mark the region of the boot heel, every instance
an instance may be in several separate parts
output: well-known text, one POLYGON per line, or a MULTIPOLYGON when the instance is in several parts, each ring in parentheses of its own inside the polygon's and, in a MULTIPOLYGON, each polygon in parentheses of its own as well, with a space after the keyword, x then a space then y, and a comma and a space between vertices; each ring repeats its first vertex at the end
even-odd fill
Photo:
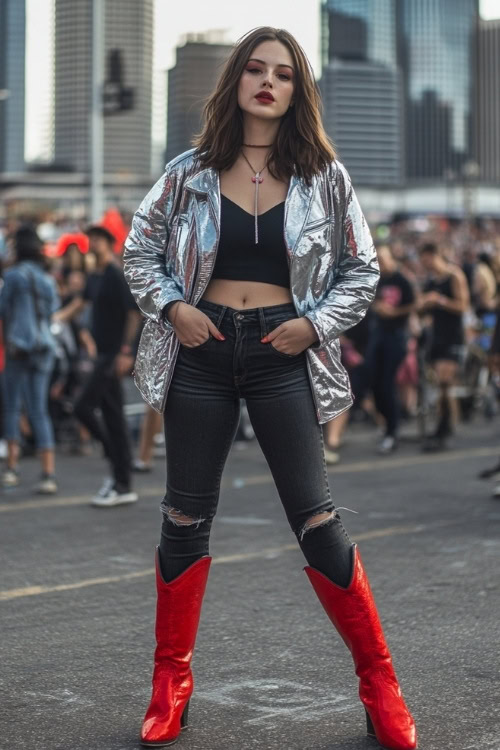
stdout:
POLYGON ((367 735, 371 737, 376 737, 376 736, 372 721, 368 713, 365 708, 365 710, 367 727, 367 735))
POLYGON ((181 730, 187 729, 188 727, 188 721, 189 705, 189 701, 188 701, 181 717, 181 730))

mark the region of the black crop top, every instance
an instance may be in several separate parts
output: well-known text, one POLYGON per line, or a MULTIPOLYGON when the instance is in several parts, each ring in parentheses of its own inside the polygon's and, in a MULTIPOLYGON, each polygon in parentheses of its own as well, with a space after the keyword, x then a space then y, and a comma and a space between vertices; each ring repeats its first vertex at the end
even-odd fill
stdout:
POLYGON ((290 281, 286 247, 284 240, 284 201, 258 216, 259 242, 255 245, 254 216, 221 193, 221 230, 219 244, 212 279, 242 280, 264 282, 290 288, 290 281))

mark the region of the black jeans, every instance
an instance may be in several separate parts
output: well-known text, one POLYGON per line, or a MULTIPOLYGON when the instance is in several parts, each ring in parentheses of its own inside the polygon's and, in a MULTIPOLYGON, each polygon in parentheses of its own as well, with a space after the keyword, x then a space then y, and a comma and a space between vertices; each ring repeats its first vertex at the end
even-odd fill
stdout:
POLYGON ((280 324, 298 316, 292 303, 245 310, 237 310, 202 300, 198 306, 213 322, 225 337, 225 341, 219 341, 210 335, 207 341, 192 349, 181 345, 168 395, 165 412, 167 471, 166 495, 162 502, 163 520, 160 553, 163 575, 169 581, 208 552, 210 528, 217 509, 222 472, 238 426, 241 398, 245 399, 251 422, 272 474, 289 522, 310 565, 348 585, 351 562, 351 544, 332 502, 324 457, 322 430, 317 420, 315 404, 308 375, 306 352, 294 356, 281 353, 270 343, 261 343, 260 339, 280 324), (331 514, 317 525, 310 519, 325 513, 331 514))
POLYGON ((95 439, 102 443, 106 457, 110 462, 115 483, 115 488, 119 491, 126 491, 130 488, 131 478, 131 451, 128 430, 123 408, 123 398, 121 382, 114 372, 114 355, 99 355, 97 359, 92 373, 87 381, 81 394, 75 406, 75 414, 95 439), (102 419, 97 416, 96 411, 100 407, 102 419))

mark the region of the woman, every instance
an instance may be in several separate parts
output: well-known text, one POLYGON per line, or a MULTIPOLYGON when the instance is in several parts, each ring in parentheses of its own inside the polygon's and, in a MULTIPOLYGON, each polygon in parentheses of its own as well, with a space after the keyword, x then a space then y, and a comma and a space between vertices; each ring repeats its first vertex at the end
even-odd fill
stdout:
POLYGON ((244 398, 255 432, 269 464, 290 523, 310 566, 305 569, 326 611, 351 650, 361 682, 360 693, 367 710, 368 730, 386 747, 401 750, 416 747, 414 723, 402 699, 357 547, 351 544, 331 500, 324 459, 321 425, 352 405, 348 379, 339 361, 338 335, 362 318, 374 295, 378 274, 375 250, 345 169, 338 162, 321 125, 319 96, 308 60, 295 39, 287 32, 263 26, 250 32, 237 43, 205 110, 205 124, 194 149, 174 159, 136 213, 125 251, 125 275, 147 320, 136 364, 136 378, 145 399, 158 410, 164 409, 168 474, 161 539, 156 558, 158 591, 155 664, 152 699, 142 727, 142 745, 162 747, 172 743, 186 724, 189 699, 193 689, 190 663, 211 558, 207 555, 210 529, 216 510, 221 475, 238 423, 240 397, 244 398))
POLYGON ((427 359, 433 368, 439 390, 438 419, 435 431, 424 443, 423 450, 430 452, 439 451, 446 447, 448 438, 453 434, 454 424, 457 420, 458 404, 452 393, 452 387, 456 381, 463 355, 465 341, 463 317, 469 308, 470 301, 467 281, 462 269, 447 260, 442 254, 438 245, 433 242, 427 242, 418 250, 423 269, 429 274, 419 301, 419 309, 422 314, 429 318, 427 359))
POLYGON ((0 299, 0 318, 2 322, 6 356, 5 368, 3 376, 4 430, 8 446, 7 466, 2 476, 3 487, 14 487, 19 484, 18 463, 20 448, 20 421, 23 402, 33 431, 41 462, 42 474, 36 490, 39 494, 52 494, 56 492, 54 440, 52 424, 48 412, 48 389, 55 358, 55 342, 50 331, 51 316, 59 305, 55 282, 43 269, 42 243, 33 229, 26 227, 18 230, 14 239, 16 262, 13 267, 6 271, 0 299))

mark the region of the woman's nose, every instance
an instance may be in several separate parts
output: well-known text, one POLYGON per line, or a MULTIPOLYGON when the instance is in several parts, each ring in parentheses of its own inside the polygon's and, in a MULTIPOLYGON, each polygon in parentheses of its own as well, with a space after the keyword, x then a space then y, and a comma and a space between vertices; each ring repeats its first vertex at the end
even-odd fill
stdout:
POLYGON ((263 86, 267 86, 272 87, 272 81, 271 76, 269 71, 266 71, 263 82, 263 86))

